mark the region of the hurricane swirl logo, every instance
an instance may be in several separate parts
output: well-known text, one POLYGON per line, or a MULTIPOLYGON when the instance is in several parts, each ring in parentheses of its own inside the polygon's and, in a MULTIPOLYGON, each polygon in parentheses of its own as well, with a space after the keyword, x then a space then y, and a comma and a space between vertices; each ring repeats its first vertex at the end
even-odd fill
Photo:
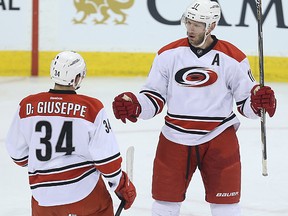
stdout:
POLYGON ((208 68, 202 67, 190 67, 179 70, 175 75, 175 79, 177 83, 183 86, 188 87, 200 87, 212 85, 214 83, 215 83, 218 78, 218 77, 217 73, 212 70, 208 68))

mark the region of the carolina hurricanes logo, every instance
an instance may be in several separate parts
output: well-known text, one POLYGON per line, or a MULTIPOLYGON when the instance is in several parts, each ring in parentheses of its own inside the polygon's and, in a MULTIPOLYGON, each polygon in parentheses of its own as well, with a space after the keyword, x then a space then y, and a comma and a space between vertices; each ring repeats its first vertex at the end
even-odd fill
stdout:
POLYGON ((202 67, 190 67, 179 70, 175 75, 175 78, 176 82, 183 86, 188 87, 200 87, 212 85, 214 83, 215 83, 218 78, 218 77, 217 73, 212 70, 208 68, 202 67))

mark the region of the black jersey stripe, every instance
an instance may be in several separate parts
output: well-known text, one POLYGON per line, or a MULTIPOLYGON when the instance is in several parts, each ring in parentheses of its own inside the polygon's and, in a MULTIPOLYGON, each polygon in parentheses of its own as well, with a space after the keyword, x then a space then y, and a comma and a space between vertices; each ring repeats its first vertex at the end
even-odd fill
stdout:
POLYGON ((162 95, 154 91, 148 90, 143 90, 141 91, 140 92, 140 93, 144 93, 146 96, 146 92, 147 94, 151 94, 163 101, 164 105, 166 102, 164 98, 165 97, 160 96, 162 95))
MULTIPOLYGON (((178 127, 166 121, 165 120, 165 125, 166 125, 171 128, 178 131, 183 133, 194 134, 201 135, 205 135, 211 131, 201 130, 190 130, 184 129, 180 127, 178 127)), ((219 126, 224 124, 228 122, 237 116, 232 112, 229 117, 225 118, 219 125, 219 126)))
POLYGON ((87 171, 87 172, 77 178, 71 179, 72 180, 58 181, 46 183, 41 183, 33 185, 30 186, 31 189, 34 189, 44 187, 53 187, 57 186, 66 185, 74 183, 81 181, 81 180, 95 172, 97 170, 94 168, 87 171))
POLYGON ((81 167, 89 165, 94 166, 94 165, 93 161, 84 161, 86 162, 77 163, 69 165, 62 167, 50 169, 44 170, 37 170, 33 172, 28 172, 29 175, 32 175, 44 173, 52 173, 64 171, 72 169, 81 167))
POLYGON ((184 129, 171 124, 166 121, 165 120, 165 124, 169 127, 180 132, 192 134, 204 135, 208 133, 207 131, 203 131, 197 130, 198 131, 194 130, 186 130, 184 129))
POLYGON ((120 169, 116 172, 108 175, 106 174, 101 173, 103 174, 102 175, 106 178, 112 178, 118 175, 122 172, 122 169, 120 169))
POLYGON ((213 117, 195 116, 179 115, 172 114, 168 112, 167 111, 167 115, 172 118, 185 119, 194 120, 192 119, 196 120, 209 121, 222 121, 226 118, 224 117, 213 117))
POLYGON ((120 152, 118 152, 118 153, 110 157, 100 160, 94 161, 94 163, 98 165, 104 163, 108 163, 106 162, 113 161, 115 159, 120 157, 120 152))
POLYGON ((28 156, 25 156, 25 157, 17 159, 12 157, 11 157, 13 161, 18 162, 24 161, 28 159, 28 156))

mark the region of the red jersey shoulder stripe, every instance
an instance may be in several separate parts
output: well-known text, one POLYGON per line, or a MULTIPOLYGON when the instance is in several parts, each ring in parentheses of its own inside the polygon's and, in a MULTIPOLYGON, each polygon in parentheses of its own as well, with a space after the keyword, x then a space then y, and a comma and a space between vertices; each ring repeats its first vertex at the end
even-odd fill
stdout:
POLYGON ((218 40, 218 41, 214 47, 213 49, 222 52, 239 62, 243 61, 246 57, 246 55, 240 50, 237 47, 230 43, 226 41, 222 40, 218 40))
POLYGON ((180 47, 189 47, 188 39, 186 38, 182 38, 180 39, 175 41, 168 44, 163 47, 158 51, 158 55, 159 55, 165 51, 173 49, 180 47))

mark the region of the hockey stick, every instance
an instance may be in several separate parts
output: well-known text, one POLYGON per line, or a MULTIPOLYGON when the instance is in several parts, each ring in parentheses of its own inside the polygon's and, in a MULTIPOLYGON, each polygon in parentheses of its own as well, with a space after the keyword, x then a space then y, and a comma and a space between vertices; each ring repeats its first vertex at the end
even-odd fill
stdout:
MULTIPOLYGON (((127 149, 126 154, 126 171, 129 178, 132 183, 133 180, 133 171, 134 155, 134 148, 135 147, 131 146, 127 149)), ((121 202, 116 212, 115 216, 120 216, 121 213, 125 205, 125 200, 121 200, 121 202)))
MULTIPOLYGON (((259 69, 260 87, 264 87, 264 69, 263 50, 263 40, 262 21, 262 1, 260 0, 256 0, 257 13, 258 27, 258 42, 259 62, 259 69)), ((261 131, 262 151, 262 173, 263 177, 268 175, 267 168, 267 154, 266 135, 266 118, 265 111, 262 107, 260 114, 261 114, 261 131)))

